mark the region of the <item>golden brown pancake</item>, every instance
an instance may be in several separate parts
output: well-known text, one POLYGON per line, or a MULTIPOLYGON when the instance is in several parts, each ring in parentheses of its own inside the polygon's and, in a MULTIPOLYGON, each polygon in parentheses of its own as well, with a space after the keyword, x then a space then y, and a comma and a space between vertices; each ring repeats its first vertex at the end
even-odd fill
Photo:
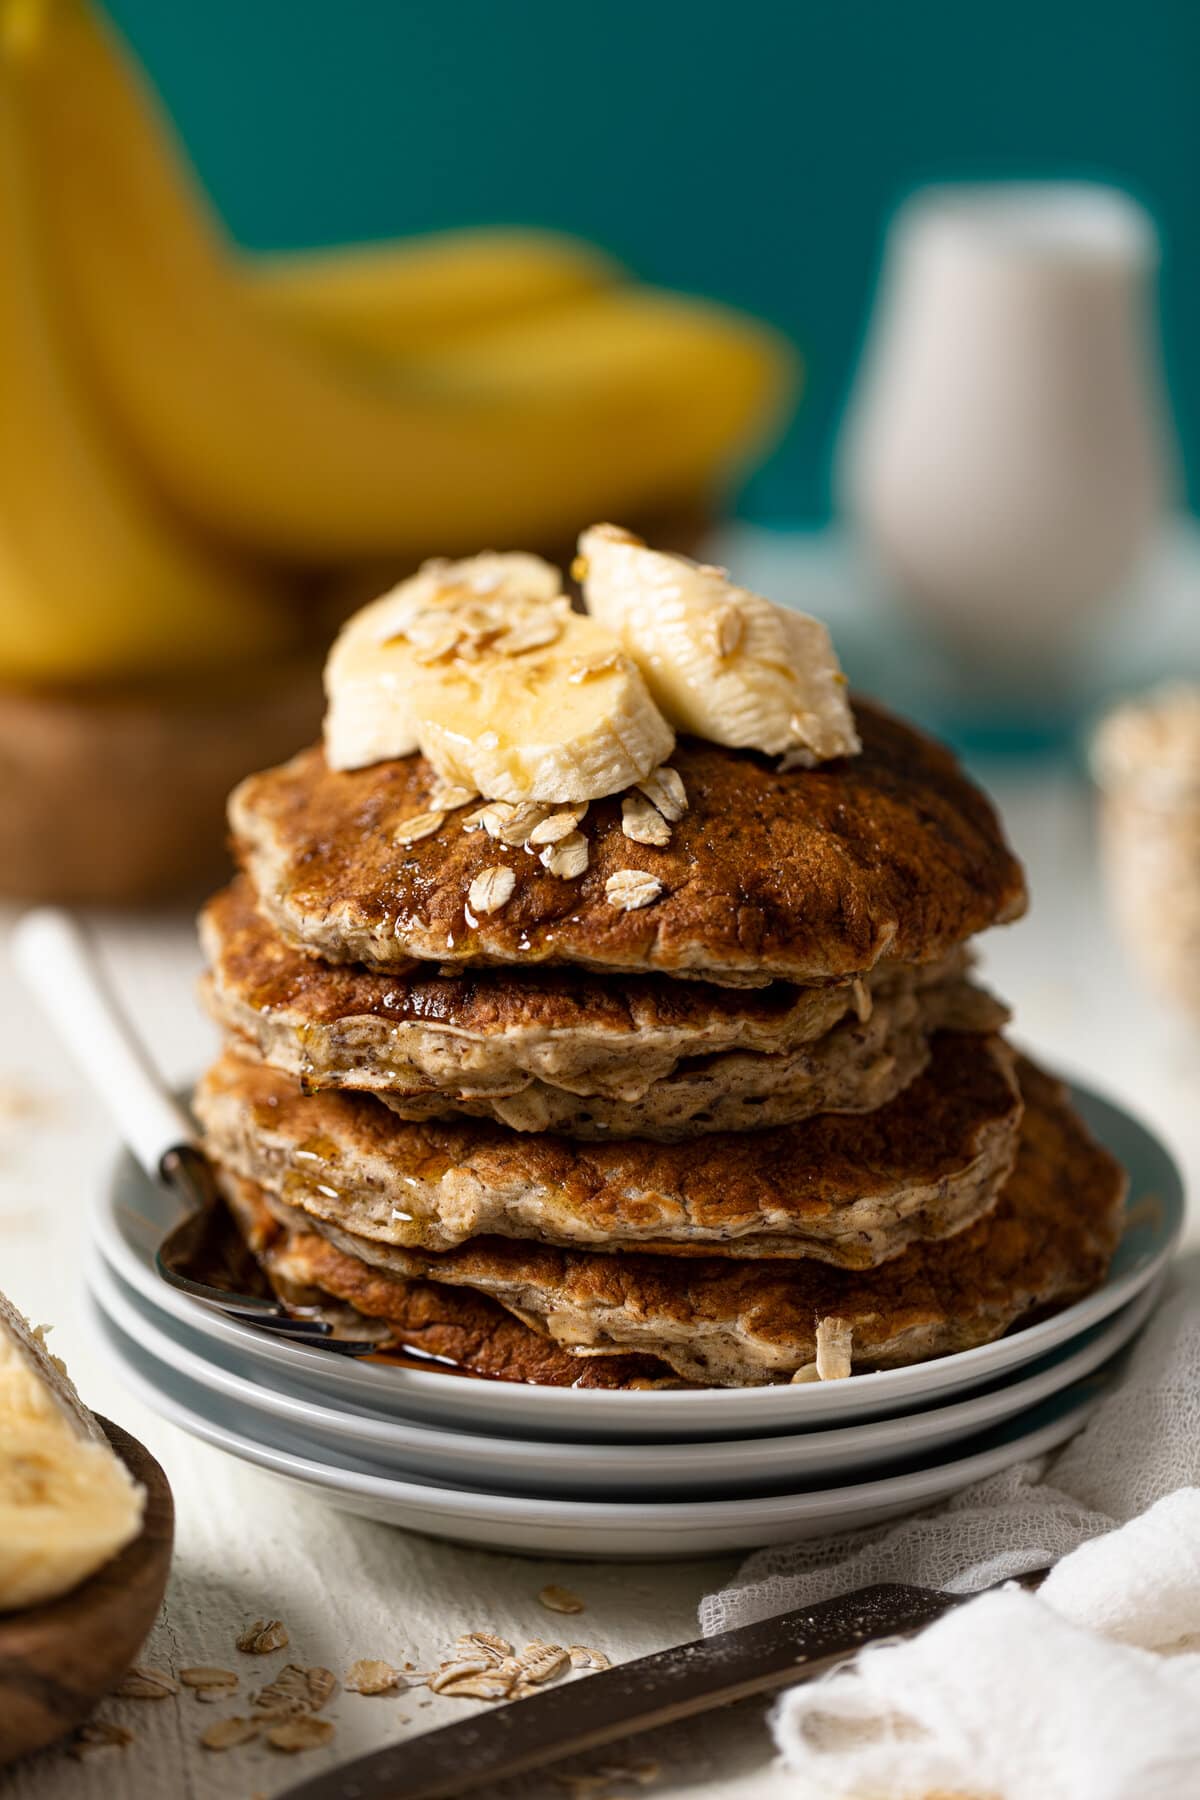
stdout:
POLYGON ((587 872, 572 881, 549 874, 535 855, 463 827, 469 811, 452 812, 437 833, 410 845, 397 842, 396 826, 429 808, 434 773, 418 755, 350 772, 330 772, 319 747, 243 782, 230 799, 230 820, 238 851, 269 916, 290 942, 335 962, 361 962, 386 972, 418 958, 443 963, 569 963, 604 969, 696 976, 724 984, 814 983, 869 970, 885 957, 904 963, 932 962, 992 923, 1018 917, 1026 903, 1023 876, 988 802, 944 748, 870 704, 856 705, 862 755, 784 774, 765 758, 682 739, 671 762, 684 781, 689 807, 662 849, 631 842, 622 832, 619 796, 593 804, 581 826, 591 849, 587 872), (635 911, 621 911, 606 899, 607 878, 625 869, 649 872, 662 883, 661 897, 635 911), (498 910, 478 917, 465 904, 474 877, 499 864, 517 875, 513 897, 498 910))
POLYGON ((600 975, 579 969, 495 967, 443 975, 422 963, 410 973, 385 976, 354 965, 328 965, 290 947, 260 913, 244 877, 208 904, 200 924, 210 969, 204 992, 212 1013, 248 1049, 313 1088, 336 1086, 380 1094, 402 1117, 422 1119, 458 1112, 495 1119, 513 1129, 591 1137, 639 1135, 662 1139, 795 1122, 818 1111, 869 1111, 893 1098, 927 1063, 929 1035, 941 1026, 994 1032, 1005 1020, 1005 1009, 964 979, 965 951, 923 968, 883 965, 860 983, 736 990, 660 976, 600 975))
POLYGON ((993 1205, 1015 1154, 1022 1105, 1008 1049, 999 1038, 940 1032, 926 1072, 889 1105, 864 1116, 822 1114, 793 1126, 749 1134, 716 1134, 674 1145, 638 1140, 586 1143, 553 1136, 522 1136, 483 1121, 402 1122, 371 1096, 329 1090, 307 1095, 293 1078, 228 1051, 199 1082, 194 1101, 210 1153, 229 1170, 267 1188, 309 1215, 388 1244, 443 1251, 487 1232, 559 1244, 755 1257, 815 1257, 847 1267, 869 1267, 900 1253, 908 1243, 964 1229, 993 1205))
POLYGON ((641 1388, 679 1385, 679 1378, 654 1358, 638 1354, 580 1358, 522 1322, 493 1299, 470 1289, 402 1278, 352 1257, 309 1228, 292 1228, 273 1217, 262 1191, 231 1177, 225 1184, 231 1212, 281 1301, 304 1317, 323 1316, 342 1335, 377 1342, 381 1351, 439 1360, 469 1374, 505 1381, 584 1388, 641 1388))
POLYGON ((814 1261, 764 1263, 575 1251, 497 1237, 477 1239, 441 1255, 383 1243, 296 1212, 274 1194, 265 1195, 269 1208, 295 1229, 315 1228, 344 1253, 408 1280, 429 1280, 489 1294, 562 1345, 582 1355, 641 1352, 659 1357, 687 1381, 711 1385, 757 1385, 809 1372, 817 1354, 817 1326, 828 1318, 850 1327, 853 1365, 858 1369, 898 1366, 992 1342, 1017 1322, 1080 1299, 1102 1282, 1120 1233, 1125 1177, 1117 1162, 1085 1131, 1060 1084, 1021 1059, 1025 1112, 1017 1162, 992 1215, 943 1243, 915 1244, 894 1262, 867 1272, 839 1270, 814 1261))

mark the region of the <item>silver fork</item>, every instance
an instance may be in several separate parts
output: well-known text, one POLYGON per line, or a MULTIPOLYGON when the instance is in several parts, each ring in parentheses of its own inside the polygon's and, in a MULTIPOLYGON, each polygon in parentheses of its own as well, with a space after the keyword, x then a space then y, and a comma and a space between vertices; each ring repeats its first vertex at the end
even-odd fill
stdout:
POLYGON ((334 1338, 328 1322, 292 1318, 276 1298, 238 1291, 196 1280, 185 1271, 205 1259, 205 1248, 227 1242, 232 1229, 211 1163, 195 1139, 190 1118, 163 1086, 137 1036, 106 983, 94 946, 78 919, 63 909, 44 907, 25 913, 14 929, 12 943, 15 964, 82 1071, 106 1105, 127 1146, 150 1179, 167 1188, 183 1206, 184 1216, 164 1235, 156 1254, 156 1270, 167 1283, 240 1323, 342 1355, 361 1356, 378 1349, 374 1343, 334 1338))

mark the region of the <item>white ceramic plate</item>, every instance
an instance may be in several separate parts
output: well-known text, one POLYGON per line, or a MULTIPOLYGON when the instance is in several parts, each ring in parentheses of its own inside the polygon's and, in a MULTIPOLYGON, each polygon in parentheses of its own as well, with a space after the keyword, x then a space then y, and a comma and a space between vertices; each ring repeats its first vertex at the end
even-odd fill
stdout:
POLYGON ((257 1436, 260 1419, 300 1433, 332 1460, 348 1448, 399 1477, 443 1480, 512 1493, 621 1499, 711 1498, 777 1491, 783 1486, 849 1479, 899 1459, 918 1459, 1014 1417, 1097 1370, 1130 1341, 1157 1302, 1161 1279, 1115 1315, 1017 1377, 950 1405, 919 1413, 779 1437, 658 1444, 561 1443, 497 1437, 432 1428, 343 1403, 331 1409, 308 1389, 264 1387, 252 1366, 227 1349, 152 1310, 94 1253, 87 1274, 89 1291, 104 1317, 160 1366, 223 1398, 240 1430, 257 1436))
POLYGON ((1107 1382, 1101 1373, 1046 1401, 1032 1412, 974 1440, 967 1455, 852 1485, 738 1499, 619 1503, 494 1494, 448 1484, 398 1480, 364 1458, 340 1450, 334 1463, 280 1422, 255 1419, 253 1437, 243 1431, 236 1405, 164 1367, 117 1329, 91 1300, 86 1308, 100 1350, 116 1367, 123 1381, 152 1410, 196 1437, 319 1495, 340 1509, 437 1537, 479 1546, 555 1557, 679 1558, 796 1540, 872 1524, 940 1501, 1014 1463, 1050 1452, 1078 1430, 1103 1396, 1107 1382))
POLYGON ((93 1212, 95 1240, 114 1269, 157 1309, 246 1357, 263 1374, 303 1383, 338 1404, 354 1401, 377 1412, 443 1425, 543 1439, 625 1440, 714 1439, 785 1433, 924 1407, 976 1389, 1068 1342, 1127 1304, 1163 1268, 1177 1240, 1184 1212, 1181 1180, 1169 1153, 1137 1120, 1085 1088, 1075 1087, 1074 1101, 1092 1130, 1130 1172, 1129 1224, 1104 1286, 1070 1308, 985 1346, 908 1367, 865 1374, 846 1381, 731 1389, 623 1391, 537 1387, 351 1361, 237 1323, 165 1284, 154 1270, 154 1249, 179 1212, 172 1196, 146 1179, 127 1156, 120 1157, 93 1212))

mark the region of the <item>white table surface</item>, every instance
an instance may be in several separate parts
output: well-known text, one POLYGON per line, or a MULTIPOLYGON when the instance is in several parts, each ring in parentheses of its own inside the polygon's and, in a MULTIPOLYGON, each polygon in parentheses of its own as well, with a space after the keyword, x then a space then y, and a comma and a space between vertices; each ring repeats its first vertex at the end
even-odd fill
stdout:
MULTIPOLYGON (((169 1605, 143 1660, 174 1668, 198 1662, 247 1668, 232 1646, 235 1633, 257 1616, 282 1617, 291 1631, 291 1650, 263 1662, 269 1671, 290 1657, 343 1672, 359 1656, 435 1665, 461 1630, 488 1629, 522 1642, 569 1625, 571 1637, 622 1659, 695 1636, 697 1600, 735 1564, 729 1559, 656 1566, 554 1563, 461 1549, 335 1513, 159 1422, 94 1361, 78 1308, 86 1212, 114 1147, 99 1108, 17 983, 3 943, 8 921, 0 919, 0 1285, 33 1320, 54 1324, 53 1346, 68 1362, 87 1401, 144 1440, 169 1473, 179 1513, 176 1558, 169 1605), (561 1580, 585 1598, 587 1611, 567 1622, 539 1608, 538 1589, 561 1580)), ((1027 920, 991 935, 984 945, 984 974, 1016 1009, 1016 1037, 1046 1060, 1111 1091, 1160 1131, 1182 1163, 1190 1192, 1200 1174, 1200 1038, 1148 999, 1108 931, 1095 872, 1089 794, 1067 773, 1011 769, 987 772, 1016 847, 1027 862, 1035 904, 1027 920)), ((174 1800, 276 1795, 303 1775, 385 1742, 467 1716, 475 1704, 415 1692, 397 1697, 339 1696, 328 1711, 339 1727, 333 1748, 290 1759, 258 1746, 215 1755, 198 1746, 199 1731, 221 1712, 184 1695, 177 1703, 108 1702, 101 1713, 135 1729, 133 1745, 82 1764, 53 1749, 0 1775, 3 1800, 174 1800)), ((214 1040, 192 997, 199 960, 189 916, 98 918, 113 977, 169 1079, 182 1083, 202 1065, 214 1040)), ((750 1705, 659 1735, 648 1751, 662 1764, 650 1794, 739 1797, 785 1794, 758 1708, 750 1705)), ((564 1794, 544 1776, 504 1791, 564 1794)), ((612 1795, 643 1791, 614 1778, 612 1795)))

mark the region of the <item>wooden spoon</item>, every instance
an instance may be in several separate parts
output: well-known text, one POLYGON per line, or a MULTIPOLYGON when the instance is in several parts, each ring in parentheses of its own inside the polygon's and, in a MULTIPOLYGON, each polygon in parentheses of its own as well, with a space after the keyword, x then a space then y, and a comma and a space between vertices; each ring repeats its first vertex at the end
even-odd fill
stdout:
POLYGON ((0 1614, 0 1765, 52 1742, 81 1722, 129 1669, 154 1622, 165 1591, 172 1553, 174 1510, 169 1483, 157 1462, 141 1444, 107 1420, 98 1420, 112 1445, 146 1493, 145 1517, 139 1536, 80 1586, 56 1600, 11 1614, 0 1614))

